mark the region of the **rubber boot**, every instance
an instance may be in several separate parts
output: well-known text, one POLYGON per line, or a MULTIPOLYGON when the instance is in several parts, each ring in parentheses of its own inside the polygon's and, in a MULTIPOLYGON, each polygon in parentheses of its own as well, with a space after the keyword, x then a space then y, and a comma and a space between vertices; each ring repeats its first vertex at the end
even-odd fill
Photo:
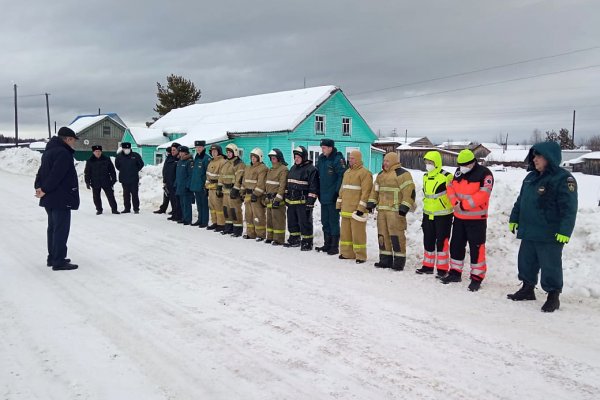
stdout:
POLYGON ((397 271, 401 271, 404 270, 405 265, 406 261, 406 257, 402 257, 398 256, 393 258, 393 262, 392 269, 397 271))
POLYGON ((313 249, 313 240, 311 239, 302 239, 301 242, 301 251, 309 251, 313 249))
POLYGON ((391 255, 381 255, 380 253, 379 257, 379 261, 373 265, 377 268, 391 268, 393 263, 393 256, 391 255))

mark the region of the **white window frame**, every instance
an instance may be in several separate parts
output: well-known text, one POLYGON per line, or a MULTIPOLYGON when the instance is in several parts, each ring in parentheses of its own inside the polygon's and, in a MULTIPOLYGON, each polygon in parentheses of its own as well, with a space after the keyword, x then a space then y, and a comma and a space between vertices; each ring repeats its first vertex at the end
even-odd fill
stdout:
POLYGON ((322 114, 315 114, 315 123, 314 127, 316 136, 317 135, 325 135, 326 131, 326 115, 322 114), (322 130, 320 131, 319 132, 318 125, 322 125, 322 130), (322 122, 317 120, 318 118, 322 118, 322 122))
POLYGON ((342 136, 352 136, 352 118, 350 117, 342 117, 342 136), (348 120, 348 124, 347 122, 348 127, 348 131, 346 134, 344 131, 344 124, 345 126, 344 120, 348 120))
POLYGON ((356 150, 360 151, 360 147, 346 147, 345 150, 345 157, 346 163, 349 163, 349 156, 352 151, 356 150))
POLYGON ((320 146, 308 146, 307 152, 308 150, 308 157, 315 165, 318 158, 322 151, 320 146))
POLYGON ((162 163, 165 159, 165 153, 163 152, 155 152, 154 155, 154 161, 155 165, 158 165, 162 163), (160 163, 158 160, 159 156, 161 158, 160 163))

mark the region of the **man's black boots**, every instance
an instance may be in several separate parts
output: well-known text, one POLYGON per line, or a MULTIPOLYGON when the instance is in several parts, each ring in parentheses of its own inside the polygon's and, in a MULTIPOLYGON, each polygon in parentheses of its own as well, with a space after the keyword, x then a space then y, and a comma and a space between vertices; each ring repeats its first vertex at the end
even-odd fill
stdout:
POLYGON ((560 290, 549 291, 548 294, 547 299, 541 309, 544 312, 553 312, 558 309, 559 309, 560 305, 559 297, 560 293, 560 290))
POLYGON ((319 252, 328 252, 330 248, 331 240, 331 236, 330 236, 326 234, 324 236, 324 242, 323 246, 317 247, 315 247, 315 250, 319 252))
POLYGON ((340 236, 338 235, 333 235, 331 236, 330 237, 330 242, 329 249, 327 252, 328 255, 335 255, 339 254, 339 242, 340 236))
POLYGON ((533 300, 537 300, 534 292, 535 286, 529 284, 524 282, 522 287, 516 292, 512 294, 507 294, 507 298, 514 301, 533 300))

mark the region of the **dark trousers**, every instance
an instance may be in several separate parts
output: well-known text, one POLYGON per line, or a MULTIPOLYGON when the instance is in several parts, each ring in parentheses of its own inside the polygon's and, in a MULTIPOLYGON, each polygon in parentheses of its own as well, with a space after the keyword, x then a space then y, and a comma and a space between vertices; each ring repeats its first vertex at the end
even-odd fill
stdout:
POLYGON ((543 290, 547 292, 558 290, 562 290, 563 284, 562 253, 564 245, 560 243, 542 242, 526 240, 522 240, 519 250, 518 257, 518 278, 525 283, 535 286, 537 284, 538 274, 541 268, 541 285, 543 290))
POLYGON ((172 211, 172 218, 175 220, 181 220, 181 206, 179 196, 177 196, 175 192, 175 188, 171 186, 167 186, 167 188, 169 196, 169 200, 171 205, 172 211))
POLYGON ((301 239, 313 239, 313 225, 312 208, 308 207, 304 204, 289 204, 287 210, 288 230, 290 234, 289 242, 293 242, 301 239))
POLYGON ((340 236, 340 211, 336 209, 336 204, 335 203, 331 204, 321 204, 321 219, 322 227, 324 235, 331 236, 340 236))
POLYGON ((124 209, 130 212, 132 203, 133 203, 133 207, 134 211, 139 211, 139 207, 140 203, 138 194, 139 186, 139 182, 137 182, 128 184, 122 183, 123 190, 124 204, 124 209))
POLYGON ((209 216, 208 197, 205 191, 204 190, 197 192, 193 192, 195 199, 197 208, 198 216, 198 220, 200 225, 208 225, 209 220, 209 216))
POLYGON ((429 215, 423 214, 422 224, 423 236, 424 257, 423 266, 433 268, 437 260, 437 266, 439 271, 448 271, 449 256, 448 252, 449 248, 449 242, 452 226, 453 214, 436 216, 431 220, 429 215))
POLYGON ((59 209, 45 208, 48 216, 47 239, 48 256, 47 259, 48 263, 53 266, 59 266, 65 264, 65 259, 67 255, 67 242, 70 230, 71 213, 71 209, 59 209))
POLYGON ((104 187, 92 188, 93 197, 93 201, 97 211, 103 211, 101 196, 101 192, 103 189, 106 196, 112 211, 117 211, 117 204, 115 199, 114 192, 113 188, 109 186, 110 187, 104 187))
POLYGON ((192 204, 193 200, 192 196, 193 196, 192 192, 187 192, 178 196, 180 200, 181 214, 182 218, 180 219, 185 223, 192 223, 192 204))
POLYGON ((466 250, 467 242, 469 246, 470 255, 471 277, 476 279, 483 280, 487 269, 485 250, 487 220, 466 220, 454 218, 450 248, 450 269, 457 271, 462 272, 466 250))
POLYGON ((169 196, 163 190, 163 200, 161 205, 159 208, 160 211, 166 212, 169 206, 170 200, 169 196))

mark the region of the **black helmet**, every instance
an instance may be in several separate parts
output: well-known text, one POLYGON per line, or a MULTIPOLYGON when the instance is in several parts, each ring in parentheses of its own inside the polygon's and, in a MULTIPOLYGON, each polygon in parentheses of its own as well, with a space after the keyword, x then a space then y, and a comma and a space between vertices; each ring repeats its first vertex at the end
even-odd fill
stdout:
POLYGON ((285 161, 283 154, 280 149, 276 148, 273 148, 268 154, 269 157, 274 156, 275 156, 280 163, 284 165, 288 165, 285 161))
POLYGON ((307 160, 308 158, 308 153, 307 149, 303 146, 298 146, 293 149, 293 154, 295 155, 299 155, 302 159, 303 162, 307 160))
POLYGON ((219 155, 223 155, 221 146, 216 144, 212 144, 214 145, 211 145, 210 150, 212 153, 212 150, 216 150, 218 154, 219 155))

